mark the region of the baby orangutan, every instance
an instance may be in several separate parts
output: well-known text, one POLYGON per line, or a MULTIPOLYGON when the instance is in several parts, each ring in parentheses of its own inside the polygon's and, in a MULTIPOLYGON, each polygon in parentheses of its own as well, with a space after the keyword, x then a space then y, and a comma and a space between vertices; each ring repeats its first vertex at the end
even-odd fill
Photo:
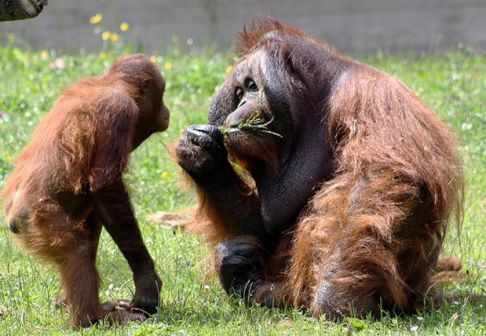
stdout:
POLYGON ((158 304, 161 281, 155 271, 154 263, 145 246, 122 179, 122 174, 127 165, 129 154, 153 133, 166 130, 169 123, 169 111, 163 101, 165 82, 158 68, 144 55, 132 55, 119 58, 107 72, 99 76, 80 80, 63 92, 47 115, 36 128, 31 141, 21 152, 16 160, 14 169, 4 186, 3 194, 7 224, 16 242, 25 249, 52 262, 58 267, 62 286, 60 299, 65 302, 70 312, 70 325, 75 328, 86 327, 105 317, 110 322, 120 322, 143 319, 144 315, 136 313, 134 309, 150 314, 155 312, 158 304), (114 303, 101 304, 98 295, 100 282, 95 263, 99 238, 102 226, 106 229, 121 251, 131 267, 136 288, 133 300, 122 309, 117 309, 114 303))

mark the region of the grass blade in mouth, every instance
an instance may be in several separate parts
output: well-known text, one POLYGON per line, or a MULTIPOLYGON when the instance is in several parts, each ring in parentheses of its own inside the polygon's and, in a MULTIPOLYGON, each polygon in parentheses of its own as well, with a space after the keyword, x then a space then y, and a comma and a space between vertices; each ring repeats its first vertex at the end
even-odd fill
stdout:
POLYGON ((262 133, 270 134, 279 138, 283 138, 284 137, 280 134, 272 131, 267 128, 275 120, 272 113, 270 120, 266 121, 260 116, 260 112, 261 111, 257 110, 252 113, 248 119, 241 122, 235 127, 228 127, 220 126, 219 129, 224 135, 237 132, 262 133))

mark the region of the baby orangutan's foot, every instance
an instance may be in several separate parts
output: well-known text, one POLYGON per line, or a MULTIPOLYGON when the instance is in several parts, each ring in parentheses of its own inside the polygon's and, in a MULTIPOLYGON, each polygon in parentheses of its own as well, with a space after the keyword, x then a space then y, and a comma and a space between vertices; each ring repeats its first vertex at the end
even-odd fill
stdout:
POLYGON ((102 319, 111 324, 121 325, 127 322, 134 321, 143 322, 147 317, 142 313, 133 312, 131 302, 127 300, 111 300, 102 304, 103 314, 102 319))

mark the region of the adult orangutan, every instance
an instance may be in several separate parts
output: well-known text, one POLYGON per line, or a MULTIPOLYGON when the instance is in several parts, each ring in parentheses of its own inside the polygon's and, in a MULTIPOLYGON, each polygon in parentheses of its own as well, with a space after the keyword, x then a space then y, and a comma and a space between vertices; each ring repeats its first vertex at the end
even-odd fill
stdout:
POLYGON ((140 319, 144 316, 130 309, 153 313, 158 305, 161 281, 155 271, 154 264, 143 242, 122 178, 130 153, 153 133, 165 130, 169 122, 169 112, 163 101, 165 82, 158 68, 144 55, 131 55, 118 59, 106 73, 96 77, 80 80, 63 92, 47 115, 36 128, 31 141, 21 152, 16 160, 15 168, 5 184, 3 192, 7 223, 15 241, 28 250, 56 264, 60 272, 61 284, 61 300, 66 303, 70 311, 70 324, 74 327, 85 327, 103 318, 113 322, 140 319), (102 305, 99 300, 99 278, 95 264, 98 242, 102 226, 106 229, 120 249, 132 269, 136 289, 133 300, 123 310, 115 309, 115 304, 109 302, 102 305))
POLYGON ((195 184, 203 217, 196 225, 215 249, 214 262, 222 285, 228 293, 237 293, 259 304, 283 304, 305 309, 334 318, 349 314, 360 316, 379 312, 380 307, 406 312, 415 309, 423 300, 432 283, 448 221, 454 214, 460 219, 463 179, 462 165, 451 132, 429 107, 400 81, 383 72, 345 57, 329 45, 298 29, 272 20, 263 20, 242 31, 236 41, 239 58, 230 74, 215 95, 209 109, 208 124, 188 127, 183 133, 176 148, 178 162, 195 184), (248 174, 234 168, 229 159, 239 164, 248 174))

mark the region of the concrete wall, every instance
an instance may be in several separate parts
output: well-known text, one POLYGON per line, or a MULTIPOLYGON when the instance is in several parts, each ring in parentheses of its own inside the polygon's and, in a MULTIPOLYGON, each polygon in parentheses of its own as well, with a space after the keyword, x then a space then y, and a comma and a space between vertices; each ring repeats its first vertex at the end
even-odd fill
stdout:
POLYGON ((49 0, 49 5, 39 17, 24 21, 0 23, 0 39, 11 33, 30 43, 34 48, 41 49, 57 48, 63 50, 78 50, 82 48, 99 52, 102 43, 99 35, 93 33, 94 26, 88 23, 89 18, 99 11, 105 17, 100 25, 107 30, 117 30, 121 21, 128 21, 131 26, 123 37, 146 52, 159 51, 170 45, 175 35, 181 43, 193 42, 200 46, 208 42, 225 48, 229 46, 233 35, 244 23, 249 23, 254 16, 269 15, 299 26, 327 40, 342 50, 354 52, 372 51, 378 48, 393 51, 427 51, 454 48, 459 44, 468 45, 479 51, 486 51, 486 0, 254 0, 49 0))

